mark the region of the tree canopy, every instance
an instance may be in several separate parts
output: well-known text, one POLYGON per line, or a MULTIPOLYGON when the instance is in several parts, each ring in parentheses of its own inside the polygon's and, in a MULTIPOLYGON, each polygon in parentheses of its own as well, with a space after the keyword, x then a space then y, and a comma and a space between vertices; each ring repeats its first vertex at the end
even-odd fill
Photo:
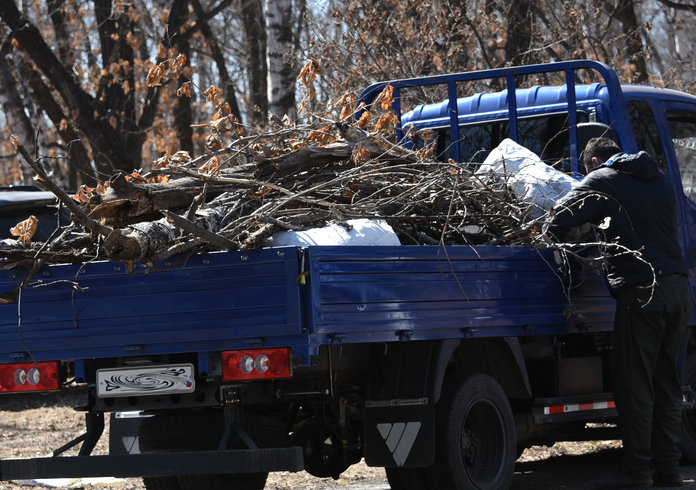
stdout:
MULTIPOLYGON (((624 82, 647 83, 690 91, 696 90, 690 56, 696 37, 693 30, 696 2, 663 0, 474 0, 467 2, 440 0, 3 0, 0 4, 0 101, 3 111, 0 128, 6 142, 13 133, 54 178, 66 188, 76 189, 80 184, 94 185, 115 173, 151 168, 160 159, 214 150, 221 144, 214 130, 222 125, 240 137, 254 128, 316 116, 317 106, 346 104, 364 87, 379 80, 580 58, 600 59, 613 67, 624 82)), ((0 185, 28 183, 34 172, 22 166, 8 144, 0 161, 0 185)))

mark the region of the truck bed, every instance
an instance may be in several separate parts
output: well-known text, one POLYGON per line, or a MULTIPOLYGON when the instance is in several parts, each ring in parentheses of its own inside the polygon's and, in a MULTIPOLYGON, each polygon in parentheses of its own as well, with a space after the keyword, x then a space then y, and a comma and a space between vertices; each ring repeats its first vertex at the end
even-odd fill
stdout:
MULTIPOLYGON (((108 262, 44 267, 22 293, 17 304, 0 304, 0 363, 27 360, 67 360, 189 352, 202 353, 261 344, 269 346, 290 345, 308 364, 310 355, 322 344, 453 338, 537 335, 611 330, 615 304, 608 295, 601 276, 593 270, 574 270, 572 275, 562 273, 553 251, 510 246, 371 247, 325 247, 264 249, 251 252, 220 252, 196 255, 150 270, 137 265, 130 274, 124 264, 108 262)), ((9 291, 23 278, 22 271, 9 271, 0 278, 0 289, 9 291)))

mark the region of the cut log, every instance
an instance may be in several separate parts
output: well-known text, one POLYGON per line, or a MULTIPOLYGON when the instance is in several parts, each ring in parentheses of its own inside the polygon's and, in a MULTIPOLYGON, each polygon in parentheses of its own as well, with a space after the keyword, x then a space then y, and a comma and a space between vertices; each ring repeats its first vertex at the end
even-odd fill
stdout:
POLYGON ((168 248, 175 240, 176 227, 164 218, 159 221, 138 223, 123 229, 114 230, 104 241, 104 248, 108 258, 113 261, 132 262, 140 261, 168 248))
MULTIPOLYGON (((93 195, 85 206, 85 210, 91 218, 114 227, 119 227, 143 220, 154 219, 160 215, 160 210, 176 210, 188 208, 196 196, 200 194, 206 184, 205 180, 192 177, 185 177, 165 183, 145 184, 135 184, 126 180, 124 176, 120 175, 112 180, 110 187, 103 195, 93 195)), ((220 194, 231 187, 230 184, 213 183, 207 183, 206 194, 211 197, 220 194)))

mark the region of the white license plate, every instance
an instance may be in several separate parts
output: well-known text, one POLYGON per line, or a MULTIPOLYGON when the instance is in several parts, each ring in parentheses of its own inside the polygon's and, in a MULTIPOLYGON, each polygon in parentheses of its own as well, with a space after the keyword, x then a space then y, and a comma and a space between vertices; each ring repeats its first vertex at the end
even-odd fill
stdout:
POLYGON ((194 369, 192 364, 173 364, 169 365, 146 366, 123 368, 103 369, 97 370, 97 395, 102 398, 143 395, 155 395, 185 393, 193 392, 195 388, 194 369))

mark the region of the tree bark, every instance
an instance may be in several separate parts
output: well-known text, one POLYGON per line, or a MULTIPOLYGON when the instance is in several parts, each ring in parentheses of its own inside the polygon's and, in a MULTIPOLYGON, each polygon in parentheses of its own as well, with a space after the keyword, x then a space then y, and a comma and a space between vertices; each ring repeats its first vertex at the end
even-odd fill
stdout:
POLYGON ((164 218, 159 221, 138 223, 122 230, 116 230, 105 238, 104 248, 109 259, 114 261, 135 262, 164 250, 172 244, 175 238, 176 227, 164 218))
POLYGON ((26 66, 25 71, 33 99, 55 126, 63 142, 63 146, 70 164, 70 172, 68 179, 70 189, 76 189, 82 184, 94 187, 99 180, 95 174, 87 149, 75 129, 69 121, 69 117, 64 112, 60 105, 54 98, 49 88, 44 83, 40 74, 32 66, 26 66))
POLYGON ((505 55, 507 63, 514 65, 519 65, 529 61, 529 56, 528 52, 531 44, 532 32, 532 14, 530 6, 530 0, 516 0, 509 3, 506 19, 508 34, 505 47, 505 55))
POLYGON ((269 109, 271 113, 279 117, 286 115, 292 120, 296 119, 295 96, 295 71, 293 67, 293 38, 292 27, 288 20, 292 18, 292 0, 264 0, 267 38, 267 46, 266 53, 268 69, 268 91, 269 109))
POLYGON ((249 86, 250 98, 247 110, 247 119, 249 124, 259 126, 264 123, 268 112, 267 68, 265 55, 266 49, 266 32, 263 25, 263 10, 261 0, 242 0, 241 7, 241 12, 246 38, 247 70, 249 78, 249 86))
POLYGON ((19 47, 28 55, 61 96, 65 104, 74 116, 76 123, 89 138, 92 144, 94 157, 97 168, 108 175, 115 169, 113 162, 117 162, 125 167, 135 168, 139 166, 129 161, 123 150, 127 148, 117 132, 103 118, 95 117, 95 100, 80 87, 62 63, 58 59, 44 40, 37 27, 30 23, 17 8, 14 0, 0 1, 0 17, 10 29, 12 37, 19 43, 19 47))
POLYGON ((208 17, 199 0, 192 0, 197 24, 205 37, 218 70, 221 84, 224 90, 224 95, 225 99, 230 106, 231 114, 237 117, 241 120, 241 115, 236 95, 235 85, 231 78, 227 69, 225 57, 208 23, 207 18, 208 17))
MULTIPOLYGON (((32 124, 24 109, 22 101, 13 76, 11 66, 5 57, 0 55, 0 104, 7 120, 7 123, 12 132, 22 141, 30 155, 34 157, 36 153, 35 136, 35 132, 32 124)), ((25 180, 30 181, 34 171, 22 165, 22 170, 25 180)))
MULTIPOLYGON (((177 210, 188 207, 196 196, 201 192, 205 184, 203 180, 189 177, 173 180, 167 183, 147 184, 135 184, 127 181, 121 174, 111 181, 111 185, 108 191, 102 195, 93 195, 84 207, 85 211, 92 218, 110 226, 117 227, 145 219, 159 217, 161 210, 177 210)), ((207 191, 208 195, 214 196, 229 188, 229 184, 214 184, 208 184, 207 191)))
MULTIPOLYGON (((1 0, 0 5, 0 19, 10 31, 10 35, 60 97, 62 105, 69 116, 68 121, 85 135, 84 141, 88 141, 97 171, 104 176, 112 175, 116 169, 129 171, 142 166, 142 146, 147 136, 146 131, 154 123, 159 102, 160 91, 158 87, 151 87, 144 98, 140 117, 136 120, 136 98, 131 91, 135 89, 134 68, 134 54, 127 40, 129 32, 134 28, 128 12, 112 13, 111 0, 94 0, 95 17, 98 21, 104 72, 96 96, 92 96, 82 88, 72 74, 72 67, 67 68, 46 43, 39 29, 26 18, 17 7, 16 0, 1 0), (127 81, 132 89, 128 93, 123 89, 127 81)), ((170 15, 169 28, 163 42, 169 44, 169 34, 178 32, 182 25, 175 15, 170 15)), ((189 0, 172 0, 172 12, 176 12, 179 5, 186 5, 189 0)), ((53 0, 53 5, 59 5, 61 0, 53 0)), ((43 107, 47 114, 50 109, 43 107)), ((156 62, 164 61, 164 56, 156 62)))
POLYGON ((47 0, 47 6, 51 20, 54 29, 59 56, 65 67, 73 67, 75 62, 74 53, 72 47, 72 37, 71 32, 67 25, 63 9, 67 6, 65 0, 47 0))
POLYGON ((95 101, 95 109, 106 130, 115 135, 115 139, 110 141, 118 141, 120 147, 108 146, 108 153, 114 156, 115 167, 128 171, 141 166, 141 145, 133 144, 139 140, 141 132, 137 123, 135 100, 130 89, 127 93, 123 88, 126 83, 131 87, 135 87, 134 53, 126 38, 133 28, 132 22, 126 10, 119 13, 112 8, 112 0, 95 0, 95 13, 98 23, 103 70, 95 101))
POLYGON ((633 73, 632 80, 633 83, 644 83, 648 81, 647 66, 642 38, 642 28, 638 20, 635 10, 634 0, 619 0, 614 16, 621 22, 623 32, 626 37, 626 50, 630 65, 631 72, 633 73))
MULTIPOLYGON (((176 105, 174 111, 174 118, 179 148, 192 154, 194 150, 193 143, 193 128, 192 130, 193 117, 191 105, 191 97, 179 96, 176 101, 176 105)), ((188 38, 179 37, 178 34, 170 33, 175 44, 179 54, 186 57, 186 66, 190 68, 191 47, 188 38)), ((188 19, 188 2, 182 2, 177 5, 177 11, 170 14, 174 25, 182 26, 185 25, 188 19)), ((178 84, 179 88, 189 80, 185 77, 179 77, 178 84)))
MULTIPOLYGON (((159 104, 160 96, 160 86, 151 86, 148 89, 140 118, 137 123, 138 128, 150 128, 155 120, 159 104)), ((177 14, 180 4, 189 2, 187 0, 172 0, 168 22, 168 29, 162 41, 162 44, 169 47, 174 35, 180 38, 190 36, 195 30, 193 28, 182 34, 178 34, 181 27, 177 22, 177 14)), ((141 148, 146 138, 145 130, 132 135, 129 143, 138 148, 141 148)), ((166 58, 158 56, 156 60, 156 64, 163 62, 166 58)))
POLYGON ((658 0, 659 2, 668 7, 681 10, 685 10, 693 12, 696 12, 696 5, 692 4, 686 4, 669 0, 658 0))

